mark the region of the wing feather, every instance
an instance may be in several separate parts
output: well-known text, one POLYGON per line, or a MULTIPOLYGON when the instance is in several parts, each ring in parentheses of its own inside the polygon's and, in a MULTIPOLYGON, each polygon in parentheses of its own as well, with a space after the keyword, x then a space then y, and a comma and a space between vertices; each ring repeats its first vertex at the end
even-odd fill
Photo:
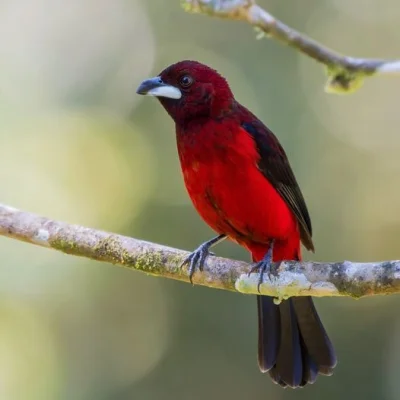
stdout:
POLYGON ((294 214, 299 224, 300 234, 303 245, 309 250, 314 251, 314 246, 312 240, 312 228, 310 216, 303 196, 295 177, 285 152, 275 135, 260 121, 253 116, 249 111, 245 110, 247 115, 253 117, 251 121, 245 119, 241 124, 242 128, 246 130, 253 138, 256 144, 260 157, 258 164, 260 170, 286 202, 294 214))

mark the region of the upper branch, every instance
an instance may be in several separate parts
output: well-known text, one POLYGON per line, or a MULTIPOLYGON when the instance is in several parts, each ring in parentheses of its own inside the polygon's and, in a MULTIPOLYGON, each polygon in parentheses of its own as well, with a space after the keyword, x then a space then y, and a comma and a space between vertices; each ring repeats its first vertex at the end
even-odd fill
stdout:
MULTIPOLYGON (((58 250, 64 253, 110 263, 149 274, 189 282, 187 272, 179 267, 188 253, 180 250, 115 234, 52 220, 0 204, 0 235, 31 243, 37 245, 58 250)), ((261 294, 273 296, 280 300, 293 296, 344 296, 359 297, 378 294, 400 293, 400 261, 392 261, 372 263, 353 263, 346 261, 339 263, 325 263, 284 261, 280 264, 278 277, 270 281, 267 276, 260 288, 261 294)), ((254 274, 248 276, 249 267, 248 263, 210 256, 207 261, 203 272, 196 272, 193 280, 195 284, 249 294, 257 294, 258 275, 254 274)))
POLYGON ((328 81, 324 90, 333 93, 351 93, 362 85, 364 78, 379 73, 400 73, 400 60, 366 59, 350 57, 337 53, 305 35, 289 27, 256 4, 254 0, 184 0, 184 7, 188 12, 201 13, 228 19, 245 21, 258 29, 268 37, 272 37, 302 52, 327 67, 328 81))

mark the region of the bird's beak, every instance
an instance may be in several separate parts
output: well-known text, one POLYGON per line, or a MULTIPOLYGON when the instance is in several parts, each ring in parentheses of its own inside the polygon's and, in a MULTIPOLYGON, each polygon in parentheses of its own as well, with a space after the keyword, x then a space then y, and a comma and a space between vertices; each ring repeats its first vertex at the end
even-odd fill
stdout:
POLYGON ((145 80, 141 83, 136 91, 137 94, 144 95, 159 97, 164 97, 174 99, 180 99, 182 95, 181 91, 177 88, 171 85, 164 83, 162 79, 159 76, 145 80))

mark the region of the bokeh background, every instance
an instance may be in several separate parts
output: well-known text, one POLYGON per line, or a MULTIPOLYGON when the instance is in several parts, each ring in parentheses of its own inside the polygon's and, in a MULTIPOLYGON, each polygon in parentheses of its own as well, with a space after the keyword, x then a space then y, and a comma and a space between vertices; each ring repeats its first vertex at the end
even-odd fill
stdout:
MULTIPOLYGON (((395 76, 368 79, 363 88, 351 96, 325 95, 323 69, 311 60, 274 41, 255 40, 255 32, 247 25, 183 13, 178 1, 151 0, 1 0, 0 5, 0 202, 57 219, 112 231, 184 249, 192 249, 213 234, 195 213, 183 186, 177 155, 172 122, 155 100, 135 95, 140 80, 156 74, 171 63, 188 57, 210 64, 227 77, 237 98, 270 125, 285 147, 308 203, 313 222, 316 249, 314 260, 348 260, 369 261, 400 258, 400 188, 399 81, 395 76)), ((299 391, 281 390, 258 370, 256 359, 256 306, 254 298, 155 278, 2 238, 0 242, 0 400, 252 399, 398 399, 400 395, 400 331, 399 298, 395 296, 357 300, 332 298, 315 301, 337 350, 339 363, 332 378, 320 377, 316 384, 299 391)), ((399 57, 400 8, 396 0, 304 0, 300 1, 265 0, 260 3, 285 22, 343 53, 361 57, 399 57)), ((219 255, 248 260, 248 254, 232 244, 222 244, 217 251, 219 255)))

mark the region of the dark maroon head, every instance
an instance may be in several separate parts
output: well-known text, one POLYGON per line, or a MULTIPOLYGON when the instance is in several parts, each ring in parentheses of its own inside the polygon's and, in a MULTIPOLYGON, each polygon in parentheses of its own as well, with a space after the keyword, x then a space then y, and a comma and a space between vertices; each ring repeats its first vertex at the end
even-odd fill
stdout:
POLYGON ((234 102, 234 98, 227 82, 218 72, 207 66, 195 61, 181 61, 166 68, 156 77, 143 81, 137 90, 138 94, 145 95, 156 96, 166 110, 176 123, 180 123, 192 119, 204 117, 217 117, 230 111, 234 102))

